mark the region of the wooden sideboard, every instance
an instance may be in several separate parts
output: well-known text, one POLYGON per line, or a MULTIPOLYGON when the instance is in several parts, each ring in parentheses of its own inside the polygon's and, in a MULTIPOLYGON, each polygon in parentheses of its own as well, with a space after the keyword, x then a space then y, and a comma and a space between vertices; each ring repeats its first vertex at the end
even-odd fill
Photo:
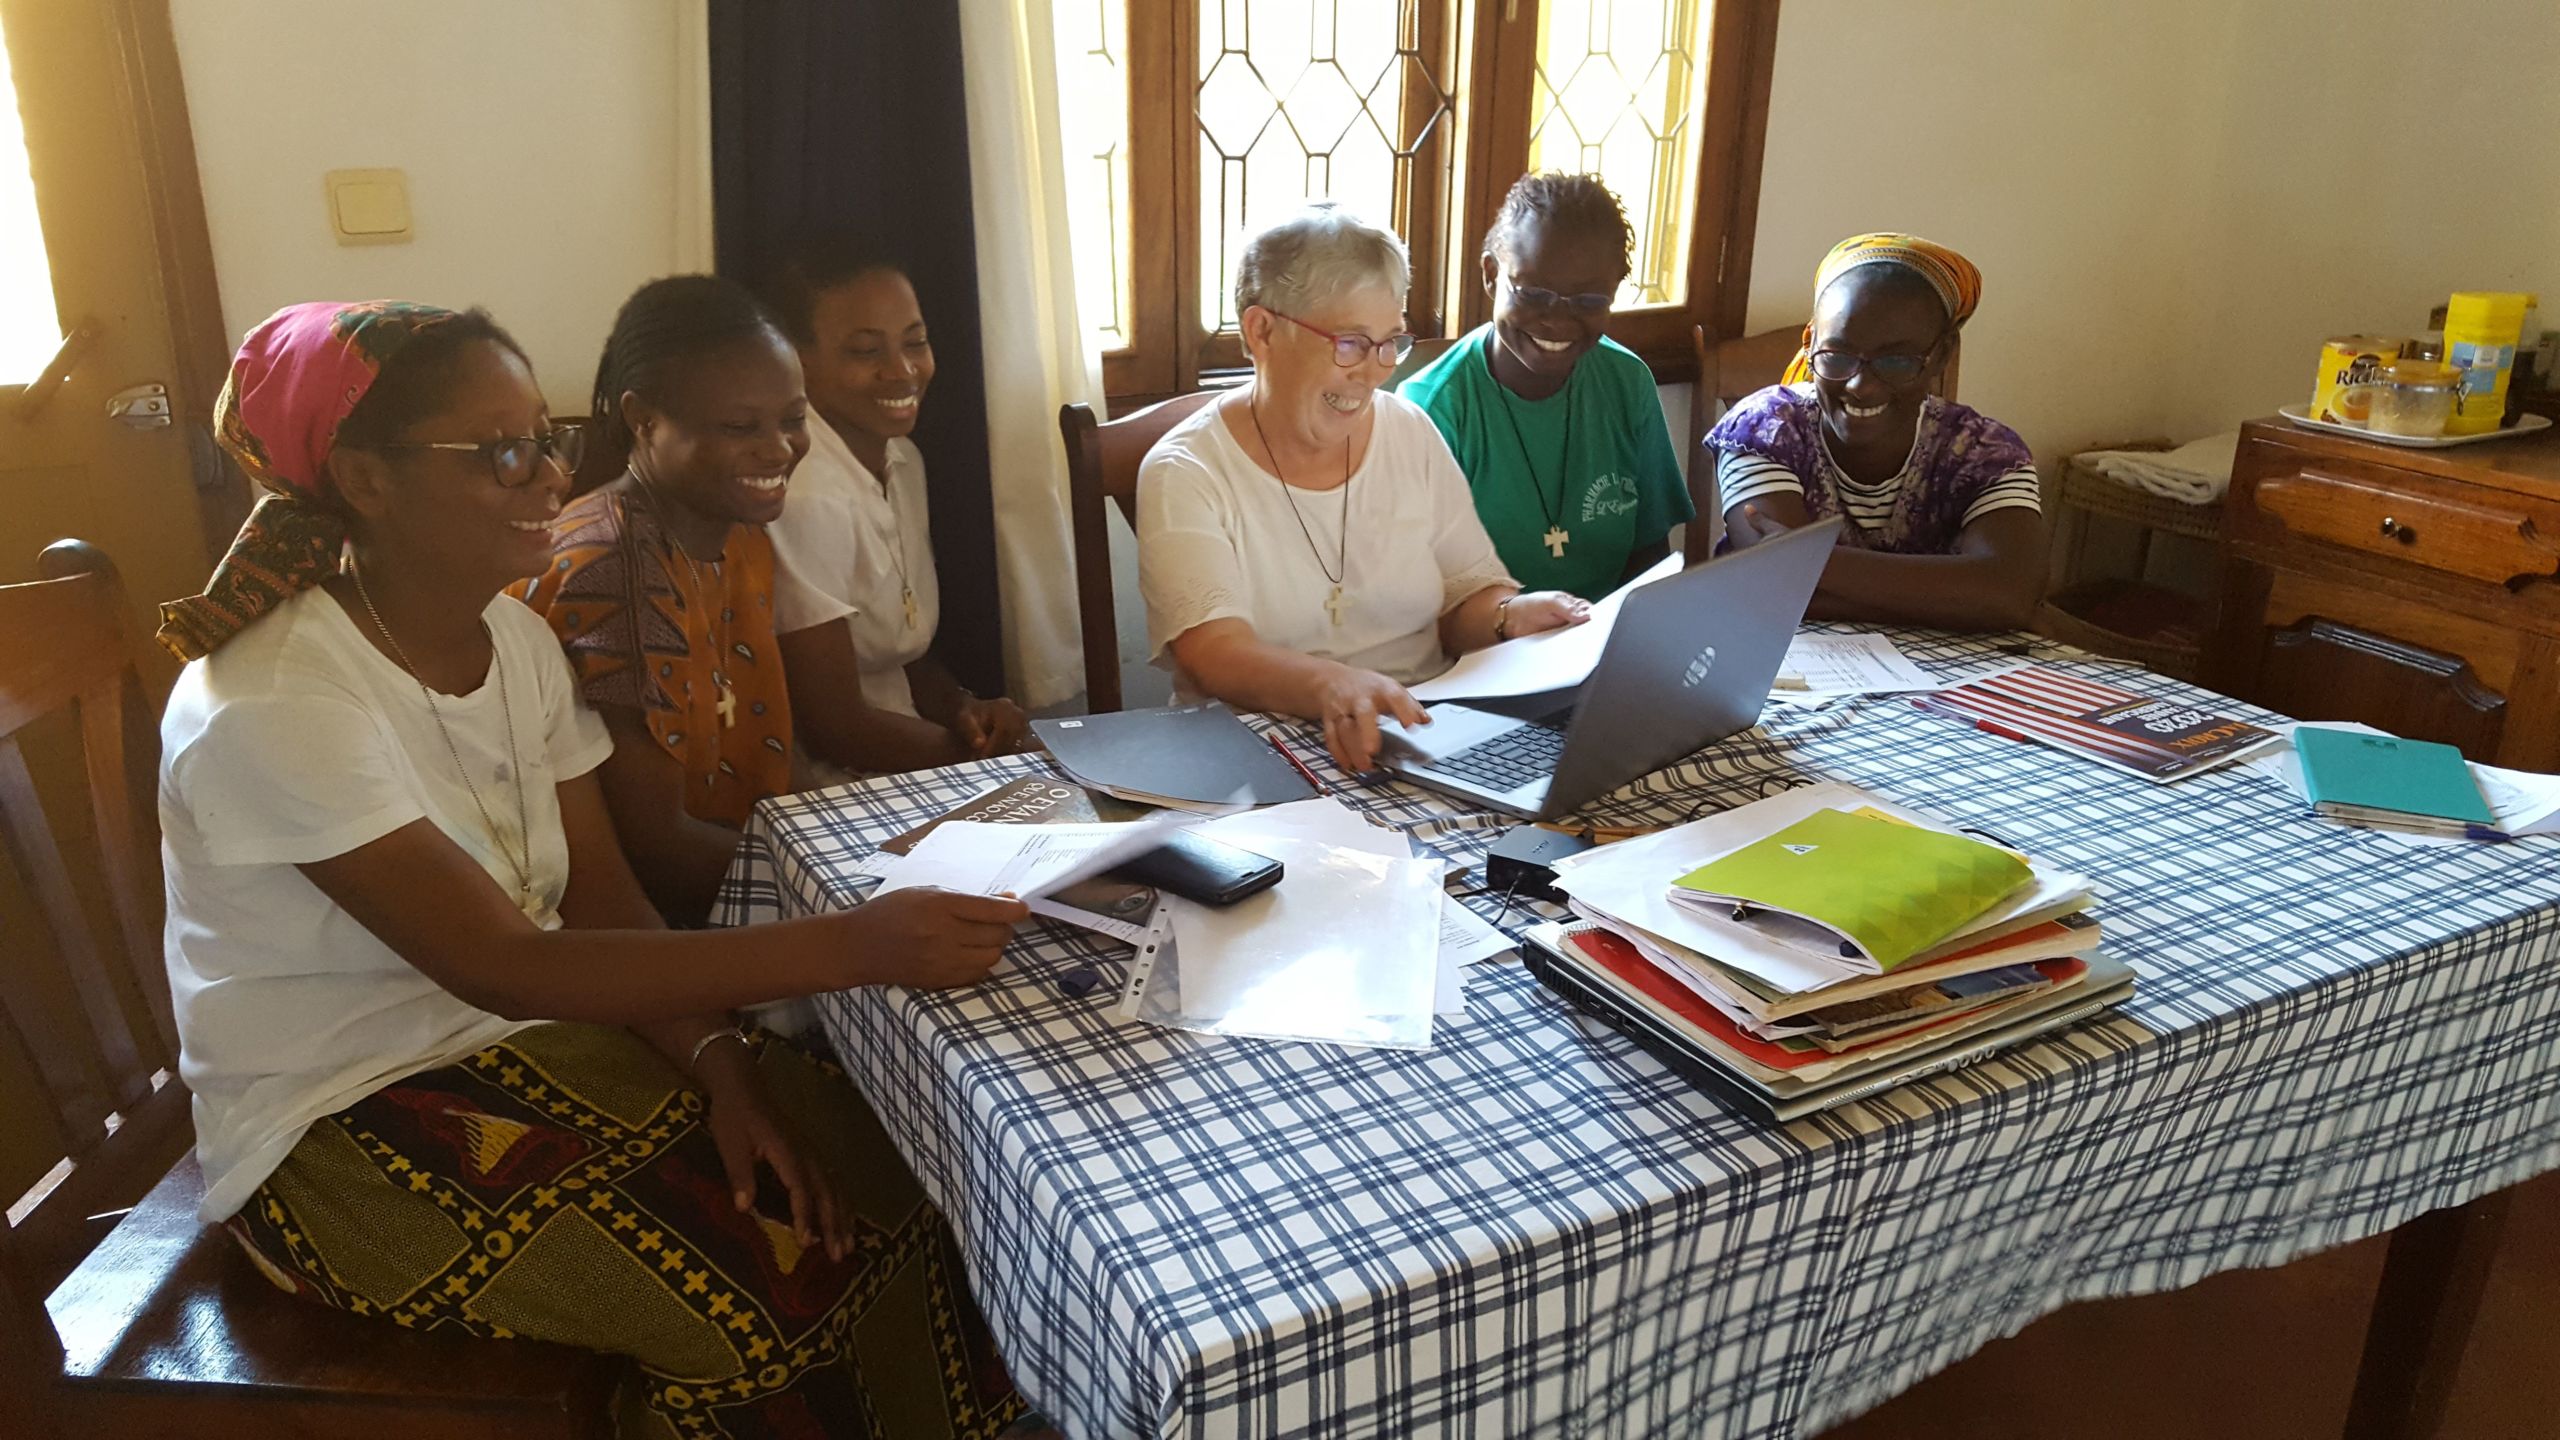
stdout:
POLYGON ((2560 430, 2454 448, 2412 449, 2312 431, 2272 418, 2244 426, 2227 501, 2221 616, 2205 648, 2204 681, 2216 689, 2303 719, 2361 721, 2402 735, 2454 744, 2475 760, 2541 771, 2560 771, 2560 437, 2560 430))

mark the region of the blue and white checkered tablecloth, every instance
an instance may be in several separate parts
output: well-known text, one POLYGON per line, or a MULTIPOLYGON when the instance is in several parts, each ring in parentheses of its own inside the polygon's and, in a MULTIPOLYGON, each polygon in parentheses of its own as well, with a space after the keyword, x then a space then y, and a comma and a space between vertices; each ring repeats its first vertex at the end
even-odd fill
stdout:
MULTIPOLYGON (((2274 779, 2230 768, 2163 788, 1879 698, 1792 710, 1591 807, 1598 821, 1664 823, 1819 779, 1851 781, 2097 877, 2110 951, 2140 972, 2140 993, 2118 1013, 1990 1061, 1784 1127, 1741 1116, 1554 998, 1516 963, 1471 970, 1466 1019, 1441 1023, 1428 1052, 1367 1051, 1190 1035, 1118 1019, 1115 985, 1071 998, 1057 981, 1084 963, 1117 977, 1121 949, 1051 925, 1025 934, 989 984, 963 993, 880 988, 822 998, 824 1028, 964 1243, 973 1286, 1023 1392, 1071 1436, 1810 1436, 2071 1301, 2180 1287, 2230 1267, 2280 1265, 2560 1166, 2560 840, 2427 849, 2310 820, 2274 779)), ((874 883, 852 871, 880 842, 1044 761, 1034 756, 880 780, 762 806, 722 902, 731 923, 854 904, 874 883)), ((1342 785, 1344 800, 1454 858, 1473 860, 1504 823, 1401 784, 1342 785)), ((1948 676, 2001 658, 1987 642, 1914 632, 1895 636, 1931 672, 1948 676)), ((2267 718, 2132 668, 2049 649, 2089 676, 2267 718)))

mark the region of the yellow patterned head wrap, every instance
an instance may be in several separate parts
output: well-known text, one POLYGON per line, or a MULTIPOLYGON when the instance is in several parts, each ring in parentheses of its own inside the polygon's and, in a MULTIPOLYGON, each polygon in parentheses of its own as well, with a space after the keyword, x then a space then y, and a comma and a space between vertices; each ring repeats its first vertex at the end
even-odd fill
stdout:
MULTIPOLYGON (((1857 235, 1840 242, 1831 249, 1818 267, 1815 286, 1815 305, 1834 281, 1851 270, 1874 264, 1894 265, 1913 271, 1926 279, 1946 306, 1952 328, 1960 327, 1976 310, 1981 296, 1981 274, 1975 265, 1954 250, 1914 235, 1887 232, 1857 235)), ((1800 348, 1781 381, 1793 385, 1811 377, 1812 326, 1808 321, 1800 348)))

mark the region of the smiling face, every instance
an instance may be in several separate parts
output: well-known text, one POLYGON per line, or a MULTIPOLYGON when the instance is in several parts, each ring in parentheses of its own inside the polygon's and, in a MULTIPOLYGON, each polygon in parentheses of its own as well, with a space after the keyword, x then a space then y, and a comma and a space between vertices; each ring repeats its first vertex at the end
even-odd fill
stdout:
POLYGON ((808 450, 807 404, 798 357, 780 335, 764 331, 727 341, 670 365, 657 388, 662 397, 655 401, 627 391, 622 401, 635 437, 634 468, 653 489, 707 517, 745 524, 767 524, 781 516, 788 476, 808 450))
MULTIPOLYGON (((407 448, 340 451, 330 462, 371 543, 398 550, 403 569, 473 580, 473 592, 493 595, 509 583, 542 572, 550 562, 551 524, 567 499, 569 476, 547 459, 537 465, 532 479, 518 487, 501 487, 483 456, 472 452, 407 448)), ((551 428, 545 403, 528 366, 513 350, 492 340, 472 343, 450 360, 442 402, 430 413, 387 438, 397 444, 482 441, 548 434, 551 428)))
POLYGON ((798 350, 812 404, 839 431, 856 432, 882 439, 906 436, 914 429, 922 396, 935 375, 934 354, 914 289, 906 276, 893 269, 875 267, 818 293, 809 312, 811 339, 798 350))
POLYGON ((1611 312, 1607 307, 1588 311, 1570 304, 1571 297, 1589 294, 1613 296, 1626 276, 1625 256, 1619 238, 1533 221, 1512 234, 1497 252, 1481 257, 1482 276, 1492 299, 1495 341, 1515 365, 1530 374, 1559 384, 1601 339, 1611 312), (1544 290, 1560 297, 1553 303, 1535 306, 1521 299, 1521 290, 1544 290))
POLYGON ((1949 329, 1947 309, 1927 282, 1908 270, 1878 265, 1848 271, 1822 292, 1813 323, 1813 349, 1843 351, 1862 356, 1926 358, 1918 373, 1899 381, 1884 376, 1873 363, 1862 365, 1851 379, 1837 382, 1816 374, 1813 382, 1824 427, 1836 443, 1852 449, 1889 448, 1909 443, 1929 387, 1944 359, 1943 341, 1949 329))
POLYGON ((1284 426, 1304 444, 1333 445, 1345 443, 1367 417, 1379 387, 1393 374, 1394 366, 1370 351, 1353 367, 1337 366, 1333 343, 1315 330, 1377 342, 1403 332, 1401 296, 1384 285, 1362 285, 1312 305, 1296 322, 1260 305, 1250 306, 1242 320, 1246 342, 1255 363, 1262 423, 1276 436, 1284 426))

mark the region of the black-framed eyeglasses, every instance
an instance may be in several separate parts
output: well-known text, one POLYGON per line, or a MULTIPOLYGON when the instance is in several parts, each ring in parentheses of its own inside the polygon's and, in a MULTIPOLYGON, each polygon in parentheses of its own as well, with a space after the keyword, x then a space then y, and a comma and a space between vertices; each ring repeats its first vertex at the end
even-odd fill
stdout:
POLYGON ((539 474, 541 460, 548 458, 566 474, 574 473, 583 454, 586 432, 580 425, 554 425, 546 435, 505 437, 481 442, 445 441, 388 442, 366 448, 388 451, 433 450, 477 454, 501 488, 517 488, 533 482, 539 474))
POLYGON ((1400 365, 1412 352, 1417 342, 1415 336, 1401 332, 1373 341, 1364 335, 1332 333, 1284 312, 1271 309, 1271 313, 1331 342, 1334 362, 1340 368, 1351 369, 1374 355, 1380 362, 1391 366, 1400 365))
POLYGON ((1940 345, 1934 342, 1920 354, 1891 354, 1873 355, 1841 348, 1826 348, 1815 351, 1811 357, 1811 369, 1820 378, 1836 383, 1847 383, 1866 370, 1888 384, 1906 384, 1918 378, 1926 369, 1940 345))
POLYGON ((1608 312, 1614 305, 1615 297, 1613 293, 1589 292, 1567 295, 1541 287, 1522 284, 1507 273, 1502 277, 1517 303, 1525 308, 1540 310, 1568 308, 1585 316, 1591 316, 1608 312))

